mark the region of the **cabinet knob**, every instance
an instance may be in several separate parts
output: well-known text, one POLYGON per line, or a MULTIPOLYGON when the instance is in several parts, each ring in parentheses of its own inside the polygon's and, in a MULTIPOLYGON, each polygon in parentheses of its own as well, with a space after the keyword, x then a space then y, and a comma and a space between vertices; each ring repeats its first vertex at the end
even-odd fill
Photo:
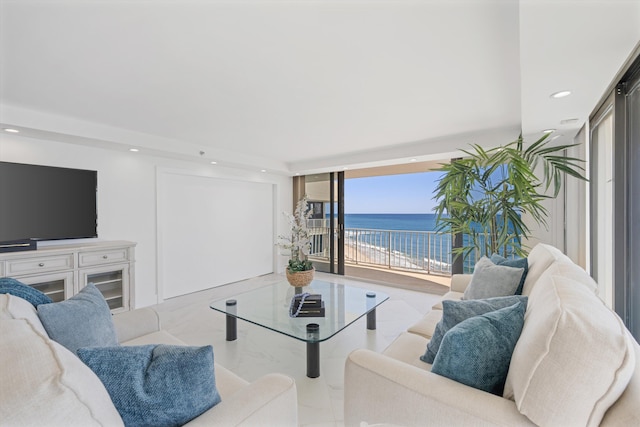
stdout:
POLYGON ((46 264, 42 263, 37 264, 40 266, 38 267, 44 267, 44 265, 46 264))
POLYGON ((103 255, 103 259, 107 259, 109 257, 107 255, 103 255))

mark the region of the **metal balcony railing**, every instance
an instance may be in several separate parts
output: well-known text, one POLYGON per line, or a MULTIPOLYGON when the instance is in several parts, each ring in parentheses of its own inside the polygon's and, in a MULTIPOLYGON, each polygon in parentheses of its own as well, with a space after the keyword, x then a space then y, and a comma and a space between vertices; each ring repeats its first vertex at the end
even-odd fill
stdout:
MULTIPOLYGON (((452 236, 448 233, 428 231, 386 230, 354 228, 346 228, 344 232, 345 238, 345 263, 364 265, 450 276, 451 272, 452 258, 451 252, 452 236)), ((312 247, 310 255, 314 257, 329 260, 329 234, 328 219, 311 219, 308 223, 311 233, 312 247)), ((476 250, 469 255, 463 262, 463 272, 472 274, 475 264, 482 255, 476 250)), ((468 244, 469 235, 464 235, 464 245, 468 244)), ((334 235, 335 242, 337 246, 337 235, 334 235)))
MULTIPOLYGON (((360 265, 367 265, 392 269, 405 270, 423 272, 428 274, 451 275, 451 235, 446 233, 418 231, 364 229, 345 229, 345 262, 360 265)), ((319 219, 318 224, 310 223, 312 242, 311 256, 320 258, 329 259, 329 228, 313 225, 322 225, 319 219)))

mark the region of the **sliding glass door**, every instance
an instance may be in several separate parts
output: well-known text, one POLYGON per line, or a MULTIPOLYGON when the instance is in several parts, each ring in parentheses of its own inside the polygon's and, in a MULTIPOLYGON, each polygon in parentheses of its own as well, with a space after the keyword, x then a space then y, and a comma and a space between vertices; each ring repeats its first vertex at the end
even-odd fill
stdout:
POLYGON ((623 73, 610 94, 590 118, 590 130, 591 242, 591 272, 599 285, 599 296, 619 314, 636 339, 640 339, 640 47, 634 59, 623 73))
POLYGON ((344 275, 344 172, 334 172, 332 173, 314 174, 299 178, 298 181, 304 181, 304 189, 303 193, 307 195, 312 210, 312 214, 310 222, 312 241, 311 257, 314 263, 316 270, 326 272, 344 275))
POLYGON ((614 254, 613 249, 614 237, 613 214, 614 210, 613 183, 613 106, 611 101, 604 106, 600 115, 595 118, 591 128, 592 171, 591 176, 593 210, 592 215, 593 220, 592 241, 592 274, 599 286, 598 292, 600 297, 606 303, 608 307, 613 308, 613 287, 614 277, 613 272, 614 254))
POLYGON ((629 212, 628 225, 630 239, 628 247, 629 269, 628 286, 626 290, 626 305, 625 309, 628 314, 627 325, 636 338, 640 340, 640 68, 634 77, 629 81, 625 99, 627 116, 628 154, 629 165, 627 169, 629 174, 628 205, 629 212))

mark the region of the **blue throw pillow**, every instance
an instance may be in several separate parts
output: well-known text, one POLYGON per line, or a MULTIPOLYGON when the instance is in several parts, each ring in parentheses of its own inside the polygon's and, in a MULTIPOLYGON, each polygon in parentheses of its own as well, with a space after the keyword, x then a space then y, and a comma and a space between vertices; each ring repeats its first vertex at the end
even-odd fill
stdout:
POLYGON ((484 391, 502 396, 507 375, 513 351, 520 336, 524 322, 525 304, 521 302, 512 306, 488 313, 470 318, 460 323, 446 333, 432 367, 431 372, 484 391))
POLYGON ((211 346, 195 347, 164 345, 147 345, 94 348, 82 348, 78 350, 78 357, 96 373, 105 386, 115 406, 127 427, 140 426, 175 426, 182 425, 195 418, 221 401, 215 382, 213 350, 211 346))
POLYGON ((514 295, 521 280, 524 269, 494 264, 489 258, 483 256, 475 265, 473 274, 471 280, 464 293, 462 299, 466 300, 487 298, 514 295))
POLYGON ((490 259, 494 264, 499 265, 525 269, 524 270, 521 279, 516 290, 515 295, 521 295, 526 277, 528 273, 528 258, 507 259, 497 254, 492 254, 490 259))
POLYGON ((53 303, 52 299, 40 291, 30 286, 24 284, 12 278, 0 278, 0 294, 10 294, 23 299, 29 302, 36 308, 39 304, 44 304, 53 303))
POLYGON ((110 346, 118 346, 118 341, 110 310, 102 294, 93 284, 89 284, 78 293, 69 299, 61 302, 37 306, 38 315, 50 338, 75 353, 79 347, 110 346))
POLYGON ((443 314, 442 318, 437 324, 432 337, 427 346, 425 354, 419 358, 426 363, 433 363, 441 345, 442 340, 445 334, 452 328, 461 322, 472 317, 490 312, 507 307, 520 302, 524 302, 525 308, 529 299, 525 296, 514 296, 499 297, 477 300, 470 300, 454 301, 446 300, 442 301, 443 307, 443 314))

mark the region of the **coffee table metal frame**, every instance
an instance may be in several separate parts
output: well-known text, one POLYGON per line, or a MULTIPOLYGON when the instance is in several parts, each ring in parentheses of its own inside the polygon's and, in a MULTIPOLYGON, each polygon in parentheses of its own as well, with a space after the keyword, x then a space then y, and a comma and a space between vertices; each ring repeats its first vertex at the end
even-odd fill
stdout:
POLYGON ((316 378, 320 376, 320 343, 329 339, 363 316, 367 315, 367 330, 376 330, 376 307, 388 299, 388 295, 380 292, 374 292, 356 287, 315 280, 308 287, 294 288, 286 282, 280 282, 243 293, 228 299, 216 300, 209 307, 226 315, 226 341, 233 341, 237 339, 237 318, 305 342, 307 357, 307 377, 316 378), (290 302, 294 295, 306 292, 320 294, 325 305, 325 317, 304 317, 290 318, 288 312, 290 302))

